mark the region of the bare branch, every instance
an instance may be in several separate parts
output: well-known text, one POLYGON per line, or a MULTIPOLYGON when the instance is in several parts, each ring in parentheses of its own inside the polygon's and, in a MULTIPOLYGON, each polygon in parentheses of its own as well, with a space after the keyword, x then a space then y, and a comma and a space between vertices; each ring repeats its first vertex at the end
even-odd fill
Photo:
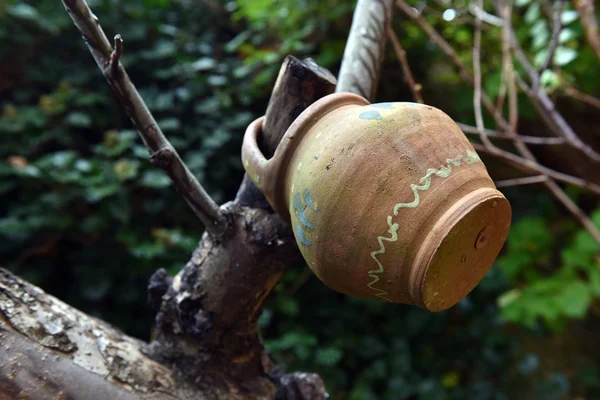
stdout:
MULTIPOLYGON (((509 140, 519 140, 523 142, 528 144, 541 145, 561 145, 565 144, 564 138, 550 137, 541 137, 531 136, 515 135, 510 137, 503 133, 495 130, 489 129, 484 129, 486 136, 496 139, 509 140)), ((465 134, 475 134, 479 135, 479 131, 476 127, 469 125, 461 123, 457 123, 457 124, 465 134)))
POLYGON ((472 143, 473 147, 479 152, 483 152, 502 159, 508 163, 523 171, 544 174, 551 178, 561 182, 567 183, 590 191, 595 194, 600 195, 600 185, 593 183, 581 178, 559 172, 535 162, 498 148, 490 149, 483 145, 478 143, 472 143))
MULTIPOLYGON (((481 104, 481 96, 482 92, 481 83, 480 57, 481 41, 481 28, 482 24, 481 17, 481 12, 475 14, 476 16, 475 31, 473 53, 474 88, 474 93, 473 100, 476 125, 478 131, 480 135, 481 139, 485 146, 491 149, 495 148, 487 136, 484 125, 481 104)), ((481 10, 483 9, 483 0, 477 0, 477 8, 481 10)))
POLYGON ((351 92, 361 95, 370 101, 374 98, 378 83, 381 65, 384 55, 386 33, 392 18, 392 0, 359 0, 356 6, 352 23, 345 49, 336 87, 336 92, 351 92))
POLYGON ((592 0, 575 0, 574 2, 579 14, 581 23, 583 25, 588 41, 595 52, 600 61, 600 36, 598 32, 598 24, 596 20, 594 1, 592 0))
MULTIPOLYGON (((516 131, 518 119, 518 115, 517 92, 515 82, 516 76, 510 53, 511 46, 512 32, 511 18, 512 12, 512 4, 511 0, 506 0, 502 10, 502 14, 504 23, 503 30, 503 52, 505 75, 508 80, 509 100, 509 125, 508 136, 516 138, 516 131)), ((590 220, 588 216, 570 199, 559 185, 554 180, 546 180, 544 183, 548 189, 572 214, 589 232, 600 244, 600 232, 590 220)), ((519 153, 527 159, 533 162, 537 162, 536 158, 523 141, 516 139, 515 145, 519 153)), ((555 47, 558 42, 558 33, 560 30, 560 15, 562 8, 562 0, 561 0, 554 15, 555 33, 553 39, 555 47)), ((539 92, 539 85, 540 79, 539 72, 537 78, 533 84, 536 85, 536 92, 539 92)), ((552 55, 545 61, 551 60, 552 55)), ((549 53, 555 51, 550 48, 549 53)))
POLYGON ((539 175, 537 176, 525 177, 510 179, 503 180, 494 182, 497 188, 503 188, 507 187, 524 185, 531 184, 540 183, 548 181, 548 177, 545 175, 539 175))
MULTIPOLYGON (((474 86, 474 80, 467 68, 451 45, 428 23, 424 20, 420 14, 403 0, 397 0, 397 5, 403 12, 417 23, 429 37, 453 62, 457 68, 462 79, 471 86, 474 86)), ((496 108, 490 98, 485 93, 481 93, 481 98, 482 102, 486 109, 495 119, 498 124, 502 127, 505 127, 502 123, 502 116, 496 108)))
POLYGON ((585 103, 599 110, 600 110, 600 99, 590 95, 582 92, 572 87, 566 87, 563 92, 568 96, 585 103))
MULTIPOLYGON (((516 78, 520 87, 527 95, 533 104, 538 110, 540 115, 549 128, 557 135, 564 137, 571 146, 579 150, 585 154, 592 160, 596 162, 600 162, 600 154, 593 149, 587 144, 583 142, 564 118, 558 111, 546 92, 542 90, 533 91, 523 80, 516 78)), ((539 81, 540 77, 537 71, 532 65, 518 42, 509 20, 508 22, 508 29, 510 29, 511 44, 518 61, 525 71, 531 81, 533 87, 539 81)))
POLYGON ((391 42, 395 52, 401 64, 405 81, 409 87, 412 93, 415 102, 419 103, 423 103, 423 99, 421 95, 422 86, 416 83, 406 56, 406 52, 404 50, 401 46, 400 42, 392 28, 390 27, 388 30, 388 36, 391 42))
POLYGON ((130 117, 149 152, 151 162, 160 167, 168 174, 175 186, 199 218, 205 225, 207 230, 214 235, 219 235, 227 229, 227 221, 220 211, 218 206, 206 192, 184 163, 177 152, 165 137, 122 65, 118 62, 122 52, 122 40, 118 34, 115 38, 115 49, 114 52, 96 17, 92 12, 84 0, 62 0, 66 10, 81 33, 91 53, 115 94, 130 117))
POLYGON ((600 244, 600 230, 596 226, 591 220, 581 209, 559 186, 556 182, 552 181, 546 183, 546 185, 555 196, 571 213, 584 227, 592 236, 600 244))
MULTIPOLYGON (((553 14, 553 31, 552 35, 546 56, 542 64, 538 70, 538 74, 542 73, 547 69, 550 64, 557 49, 559 44, 559 38, 562 27, 561 17, 563 8, 563 0, 557 0, 553 14)), ((540 79, 538 79, 532 88, 535 93, 539 89, 540 79)))

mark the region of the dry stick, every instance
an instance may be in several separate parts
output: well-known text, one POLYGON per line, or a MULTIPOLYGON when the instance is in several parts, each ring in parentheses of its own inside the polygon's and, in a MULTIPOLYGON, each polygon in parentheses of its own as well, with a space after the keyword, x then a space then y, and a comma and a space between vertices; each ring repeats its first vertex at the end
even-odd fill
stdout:
MULTIPOLYGON (((563 6, 563 0, 558 0, 555 6, 556 8, 552 14, 553 24, 553 31, 551 39, 546 56, 542 64, 538 70, 538 75, 541 75, 549 66, 558 47, 559 43, 559 39, 560 33, 562 29, 562 25, 561 18, 563 6)), ((539 89, 540 79, 537 79, 533 86, 532 85, 532 89, 535 93, 539 89)))
MULTIPOLYGON (((496 130, 488 129, 484 129, 487 136, 491 138, 506 140, 519 140, 524 143, 538 145, 561 145, 565 144, 564 138, 554 137, 541 137, 531 136, 515 135, 512 137, 508 137, 507 135, 496 130)), ((479 135, 479 131, 476 127, 462 123, 457 123, 457 124, 465 134, 474 134, 479 135)))
MULTIPOLYGON (((587 189, 596 194, 600 194, 599 190, 600 186, 586 181, 582 179, 558 172, 535 162, 500 149, 494 146, 489 147, 475 143, 473 145, 477 151, 485 152, 502 159, 518 168, 547 175, 553 179, 587 189)), ((456 65, 460 72, 461 77, 468 83, 473 86, 474 82, 467 69, 451 46, 426 21, 407 4, 402 0, 398 0, 397 5, 425 31, 433 42, 437 44, 456 65)), ((483 103, 491 114, 493 115, 498 125, 504 128, 507 128, 507 123, 503 118, 498 109, 494 109, 486 95, 482 92, 481 96, 483 103)), ((564 203, 568 207, 573 204, 564 203)), ((570 210, 575 211, 571 207, 570 210)))
POLYGON ((392 19, 392 0, 359 0, 356 6, 350 31, 346 45, 336 87, 336 92, 350 92, 358 94, 369 100, 374 99, 384 54, 386 33, 392 19))
MULTIPOLYGON (((408 16, 416 22, 436 45, 452 60, 459 71, 459 73, 463 80, 472 86, 474 85, 473 77, 472 77, 467 68, 458 55, 445 39, 410 6, 403 0, 397 0, 397 6, 408 16)), ((488 112, 493 115, 498 124, 502 127, 505 127, 502 123, 502 116, 489 97, 484 93, 482 93, 482 102, 488 112)))
POLYGON ((525 177, 510 179, 503 180, 494 182, 497 188, 502 188, 516 186, 531 184, 540 183, 548 181, 548 177, 545 175, 539 175, 537 176, 525 177))
POLYGON ((579 14, 581 23, 584 28, 588 42, 595 52, 600 61, 600 36, 598 32, 598 25, 596 20, 595 9, 593 0, 575 0, 575 5, 579 14))
POLYGON ((388 30, 388 37, 391 42, 395 52, 400 62, 402 68, 405 81, 409 87, 412 93, 414 100, 418 103, 423 103, 423 99, 421 95, 422 86, 416 83, 407 59, 406 54, 400 43, 397 36, 391 27, 388 30))
POLYGON ((123 106, 137 129, 139 134, 149 151, 151 162, 165 171, 191 208, 206 227, 207 231, 214 235, 221 235, 227 229, 227 219, 219 212, 219 207, 203 188, 195 177, 189 170, 176 151, 163 134, 123 67, 119 61, 122 51, 122 40, 119 34, 115 38, 115 50, 113 50, 97 19, 84 0, 62 0, 66 10, 81 33, 94 59, 110 85, 113 92, 123 106))
MULTIPOLYGON (((596 162, 600 162, 600 154, 594 150, 588 145, 581 140, 561 114, 558 111, 552 101, 544 90, 539 90, 534 91, 525 84, 520 82, 519 84, 524 92, 525 92, 536 108, 540 109, 540 114, 548 126, 556 135, 564 137, 570 145, 586 154, 592 160, 596 162)), ((518 43, 514 31, 510 27, 511 45, 519 62, 529 77, 532 82, 533 87, 539 79, 539 75, 528 59, 526 55, 518 43)))
POLYGON ((532 172, 540 174, 544 174, 551 178, 561 182, 567 183, 590 191, 595 194, 600 195, 600 185, 596 184, 574 176, 559 172, 535 162, 519 156, 510 152, 497 148, 491 149, 482 144, 472 143, 472 146, 479 152, 483 152, 502 159, 508 163, 524 171, 532 172))
MULTIPOLYGON (((509 102, 509 117, 508 136, 516 139, 514 143, 517 150, 523 157, 534 162, 538 162, 536 158, 526 145, 516 137, 516 131, 518 120, 518 112, 517 93, 515 81, 515 73, 511 55, 511 36, 512 28, 511 24, 512 6, 511 0, 506 0, 504 5, 501 9, 504 23, 502 34, 504 75, 508 82, 509 102)), ((553 180, 548 179, 544 183, 550 192, 562 203, 592 236, 594 239, 600 243, 600 232, 586 215, 572 199, 568 197, 561 187, 553 180)), ((555 24, 560 24, 560 13, 562 4, 559 4, 554 15, 555 24), (559 22, 556 22, 557 18, 557 13, 559 22)), ((535 80, 534 85, 539 85, 540 78, 538 73, 537 79, 535 80)))
POLYGON ((600 110, 600 99, 590 95, 582 92, 572 87, 566 87, 563 92, 568 96, 585 103, 599 110, 600 110))

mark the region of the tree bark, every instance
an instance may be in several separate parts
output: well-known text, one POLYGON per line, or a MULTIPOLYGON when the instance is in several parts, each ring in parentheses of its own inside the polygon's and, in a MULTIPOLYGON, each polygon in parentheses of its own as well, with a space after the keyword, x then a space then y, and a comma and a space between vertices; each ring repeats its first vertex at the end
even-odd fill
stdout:
MULTIPOLYGON (((206 232, 188 263, 178 275, 172 278, 163 270, 157 271, 149 282, 149 303, 159 308, 156 321, 156 340, 150 344, 128 337, 118 330, 67 305, 5 271, 0 272, 0 399, 28 398, 35 399, 108 399, 325 399, 327 394, 319 375, 304 373, 285 373, 269 359, 260 339, 257 324, 264 302, 286 267, 301 260, 291 229, 273 212, 256 187, 245 177, 235 200, 222 206, 221 211, 228 220, 228 229, 219 238, 206 232)), ((320 97, 333 92, 336 80, 311 61, 302 62, 289 56, 281 69, 267 114, 263 135, 264 151, 271 154, 285 131, 298 114, 320 97)))

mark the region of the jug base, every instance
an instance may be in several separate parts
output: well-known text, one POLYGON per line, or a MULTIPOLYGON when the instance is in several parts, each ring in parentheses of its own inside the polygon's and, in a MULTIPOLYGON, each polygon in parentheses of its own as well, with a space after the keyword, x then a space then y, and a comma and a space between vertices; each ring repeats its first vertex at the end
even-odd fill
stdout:
POLYGON ((510 227, 511 215, 511 208, 506 198, 497 190, 490 188, 481 188, 463 197, 445 212, 421 244, 411 270, 410 283, 410 293, 414 304, 430 311, 441 311, 453 306, 463 298, 479 283, 493 263, 505 242, 510 227))

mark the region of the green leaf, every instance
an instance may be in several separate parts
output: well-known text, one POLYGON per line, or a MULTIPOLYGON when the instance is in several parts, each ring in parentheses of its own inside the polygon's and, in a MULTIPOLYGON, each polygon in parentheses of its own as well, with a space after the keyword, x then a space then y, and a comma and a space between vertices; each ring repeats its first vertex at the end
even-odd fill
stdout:
POLYGON ((597 264, 594 269, 592 269, 589 273, 589 279, 590 289, 592 294, 597 297, 600 297, 600 264, 597 264))
POLYGON ((561 22, 563 25, 567 25, 573 22, 577 19, 578 19, 578 12, 574 10, 564 10, 561 15, 561 22))
POLYGON ((584 283, 580 281, 575 281, 567 284, 563 289, 557 299, 562 309, 563 313, 567 316, 577 318, 583 318, 592 299, 589 287, 584 283))
POLYGON ((560 32, 559 37, 559 43, 564 43, 576 38, 578 35, 575 30, 567 28, 565 28, 560 32))
POLYGON ((497 302, 499 307, 501 308, 505 308, 512 303, 521 297, 521 291, 517 289, 513 289, 504 293, 499 297, 498 298, 497 302))
POLYGON ((328 366, 332 366, 336 364, 340 361, 343 356, 343 352, 341 349, 334 347, 327 347, 325 348, 319 348, 316 353, 315 362, 318 364, 328 366))
POLYGON ((578 55, 577 51, 571 48, 565 47, 560 45, 556 50, 553 59, 554 64, 558 66, 563 66, 569 63, 575 59, 578 55))
POLYGON ((169 177, 162 171, 153 170, 149 170, 144 172, 141 178, 140 183, 142 186, 154 188, 159 189, 167 187, 171 185, 171 181, 169 177))
POLYGON ((533 2, 528 8, 525 14, 524 18, 527 23, 531 24, 538 20, 540 17, 540 6, 537 2, 533 2))
POLYGON ((68 114, 66 118, 66 122, 70 125, 76 127, 90 127, 92 124, 91 118, 85 113, 81 112, 72 112, 68 114))

